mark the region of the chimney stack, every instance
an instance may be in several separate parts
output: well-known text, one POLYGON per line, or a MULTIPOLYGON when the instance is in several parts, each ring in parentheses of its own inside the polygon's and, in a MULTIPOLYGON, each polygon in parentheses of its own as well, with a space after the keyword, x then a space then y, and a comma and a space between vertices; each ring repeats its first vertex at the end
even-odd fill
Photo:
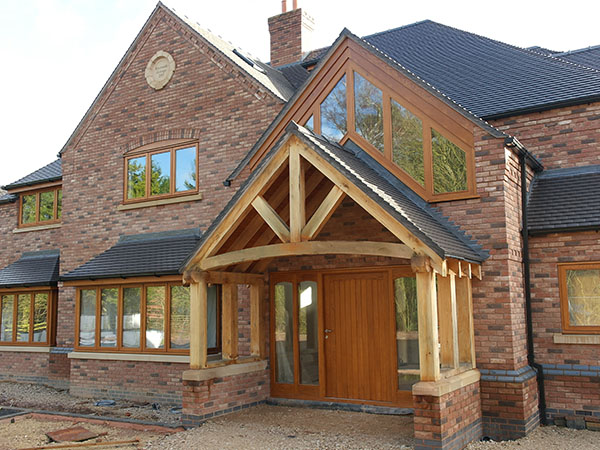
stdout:
POLYGON ((301 8, 298 9, 297 0, 293 0, 293 9, 287 12, 287 0, 282 0, 282 13, 268 19, 269 30, 271 39, 270 54, 272 67, 276 67, 300 61, 305 51, 311 50, 310 45, 310 36, 314 28, 314 22, 313 18, 303 12, 301 8))

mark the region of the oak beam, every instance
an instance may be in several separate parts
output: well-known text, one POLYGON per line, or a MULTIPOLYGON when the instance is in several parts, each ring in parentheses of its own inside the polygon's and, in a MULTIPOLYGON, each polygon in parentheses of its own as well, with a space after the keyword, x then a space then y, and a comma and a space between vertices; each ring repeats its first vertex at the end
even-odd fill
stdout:
POLYGON ((207 258, 199 262, 201 270, 207 270, 225 267, 249 261, 286 256, 301 255, 343 254, 391 257, 409 259, 413 255, 413 251, 404 244, 363 241, 310 241, 306 242, 275 244, 235 251, 207 258))
POLYGON ((251 202, 254 208, 267 224, 279 238, 283 243, 290 242, 290 230, 285 222, 262 196, 258 196, 251 202))
POLYGON ((317 236, 318 234, 327 222, 335 210, 343 200, 345 193, 335 185, 334 185, 328 194, 306 224, 302 230, 302 240, 310 240, 317 236))
POLYGON ((238 288, 237 284, 228 283, 222 285, 222 326, 221 330, 222 338, 222 358, 225 360, 236 360, 238 357, 238 288))
POLYGON ((459 365, 458 331, 457 318, 456 295, 456 288, 455 275, 451 272, 446 278, 438 274, 437 279, 438 303, 439 333, 440 347, 440 356, 442 367, 452 368, 456 369, 459 365))
POLYGON ((460 363, 469 363, 474 368, 476 364, 475 353, 473 314, 472 287, 472 280, 466 277, 457 280, 456 285, 457 316, 458 328, 459 359, 460 363))
POLYGON ((421 256, 412 257, 411 264, 413 269, 416 273, 418 312, 418 326, 420 367, 421 381, 438 381, 440 378, 440 363, 438 329, 438 321, 435 280, 435 272, 428 257, 421 256))
POLYGON ((206 280, 200 279, 190 285, 190 369, 196 369, 205 368, 207 363, 207 298, 208 296, 206 280))
POLYGON ((243 285, 262 283, 264 279, 262 274, 249 273, 227 272, 213 271, 205 272, 205 278, 208 283, 217 284, 245 284, 243 285))
POLYGON ((296 145, 290 149, 289 164, 289 193, 290 215, 290 242, 301 242, 302 230, 305 225, 306 221, 305 202, 306 204, 305 187, 305 171, 296 145))
POLYGON ((256 284, 250 286, 250 314, 251 336, 250 350, 252 356, 256 356, 262 359, 266 358, 265 331, 263 304, 264 302, 263 298, 264 284, 256 284))

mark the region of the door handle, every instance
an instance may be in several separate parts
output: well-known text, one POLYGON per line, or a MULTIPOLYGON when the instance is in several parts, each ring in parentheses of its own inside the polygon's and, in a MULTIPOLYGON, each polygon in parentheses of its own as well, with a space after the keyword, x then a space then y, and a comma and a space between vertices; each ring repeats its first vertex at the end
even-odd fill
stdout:
POLYGON ((324 332, 326 333, 330 333, 334 330, 329 329, 325 329, 324 332))

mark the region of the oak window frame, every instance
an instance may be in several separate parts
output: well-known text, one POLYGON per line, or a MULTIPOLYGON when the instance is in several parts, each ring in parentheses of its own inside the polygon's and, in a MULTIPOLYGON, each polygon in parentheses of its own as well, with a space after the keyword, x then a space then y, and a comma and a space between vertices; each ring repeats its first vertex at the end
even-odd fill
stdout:
POLYGON ((0 326, 2 326, 2 304, 4 296, 13 296, 13 302, 12 341, 0 341, 0 352, 2 346, 47 347, 55 345, 56 333, 56 316, 58 292, 56 288, 50 287, 38 287, 34 288, 26 288, 4 289, 0 290, 0 326), (35 319, 35 298, 36 294, 48 294, 46 318, 46 342, 33 342, 35 319), (30 295, 30 299, 31 303, 30 307, 29 328, 28 333, 29 337, 27 342, 17 340, 18 297, 21 295, 30 295))
MULTIPOLYGON (((183 349, 171 348, 171 287, 185 286, 181 281, 173 280, 157 280, 143 283, 136 282, 128 283, 111 283, 93 284, 77 287, 75 315, 75 343, 74 347, 76 351, 109 353, 189 355, 190 349, 183 349), (147 287, 165 287, 165 305, 163 321, 164 343, 163 348, 148 348, 146 342, 147 310, 147 287), (140 347, 124 347, 123 342, 123 317, 124 299, 123 292, 124 288, 140 288, 140 347), (117 338, 115 347, 101 346, 101 293, 102 289, 117 289, 117 338), (95 310, 94 346, 80 346, 80 322, 82 291, 91 290, 96 292, 95 310)), ((221 285, 217 285, 216 314, 216 347, 207 349, 209 354, 217 354, 221 352, 222 306, 222 292, 221 285)))
POLYGON ((600 270, 600 261, 594 261, 592 262, 566 263, 558 264, 559 295, 560 299, 561 324, 563 333, 568 334, 589 334, 600 335, 600 325, 592 326, 570 325, 570 318, 567 279, 567 270, 600 270))
POLYGON ((131 204, 147 202, 157 200, 175 198, 198 194, 199 192, 199 144, 197 140, 183 141, 185 142, 178 141, 175 143, 171 142, 158 145, 150 145, 141 147, 127 152, 123 157, 124 161, 123 194, 123 204, 131 204), (195 147, 196 188, 189 190, 176 192, 176 153, 178 150, 195 147), (151 161, 153 155, 170 152, 170 186, 169 193, 152 195, 151 193, 152 171, 151 161), (129 160, 145 157, 146 162, 145 169, 145 196, 136 198, 128 198, 129 172, 129 160))
POLYGON ((312 116, 315 134, 321 134, 321 105, 341 79, 346 75, 346 94, 347 132, 338 144, 343 145, 350 139, 362 148, 368 151, 369 155, 404 182, 416 193, 425 200, 431 203, 476 198, 477 192, 475 170, 475 155, 473 145, 466 142, 450 129, 451 123, 446 126, 439 121, 424 112, 413 103, 408 100, 397 90, 390 86, 385 86, 373 77, 370 71, 364 70, 355 63, 349 61, 337 71, 323 88, 322 92, 315 100, 313 106, 305 112, 299 122, 305 126, 312 116), (393 149, 391 99, 401 105, 422 122, 423 141, 424 187, 397 164, 393 162, 393 149), (382 92, 383 100, 383 114, 384 148, 383 153, 356 131, 354 80, 355 72, 382 92), (434 187, 432 134, 432 128, 465 153, 467 189, 459 191, 435 194, 434 187))
POLYGON ((58 207, 59 191, 62 195, 62 186, 54 186, 48 188, 19 192, 18 209, 18 228, 38 227, 48 225, 58 224, 62 222, 62 196, 61 198, 61 205, 60 212, 58 207), (44 221, 40 220, 40 208, 41 204, 40 201, 41 195, 48 192, 54 192, 53 215, 53 219, 44 221), (35 195, 36 202, 35 209, 36 207, 35 219, 33 222, 25 223, 23 221, 23 211, 24 197, 35 195), (59 211, 60 213, 60 217, 58 217, 59 211))

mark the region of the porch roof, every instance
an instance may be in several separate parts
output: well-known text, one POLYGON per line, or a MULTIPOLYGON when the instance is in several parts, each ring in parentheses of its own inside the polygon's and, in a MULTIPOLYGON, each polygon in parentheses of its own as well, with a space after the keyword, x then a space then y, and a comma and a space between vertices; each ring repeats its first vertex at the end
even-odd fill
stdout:
POLYGON ((34 185, 47 182, 57 181, 62 179, 62 173, 61 160, 58 159, 14 182, 3 187, 8 190, 26 186, 34 185))
POLYGON ((59 250, 45 250, 47 251, 25 252, 22 254, 20 259, 9 265, 0 271, 0 288, 30 287, 37 286, 57 286, 59 270, 59 250))
POLYGON ((112 278, 120 278, 144 276, 161 276, 178 274, 181 263, 196 246, 200 238, 198 229, 163 232, 122 236, 115 245, 72 271, 60 277, 62 281, 88 280, 112 278))

